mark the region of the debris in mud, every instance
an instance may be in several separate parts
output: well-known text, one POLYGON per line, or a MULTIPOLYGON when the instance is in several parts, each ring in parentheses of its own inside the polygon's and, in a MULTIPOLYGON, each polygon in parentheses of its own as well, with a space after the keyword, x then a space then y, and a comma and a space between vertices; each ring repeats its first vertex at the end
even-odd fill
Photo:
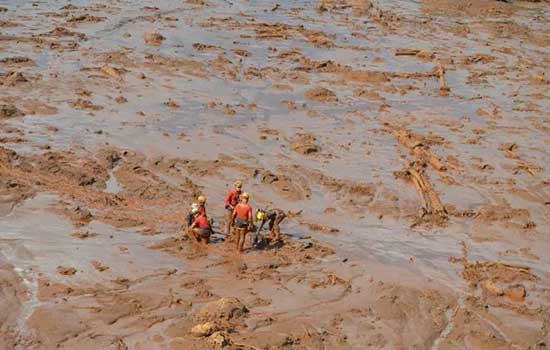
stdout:
POLYGON ((24 113, 13 105, 11 104, 0 104, 0 119, 6 119, 20 117, 25 115, 24 113))
POLYGON ((508 1, 492 0, 478 0, 474 1, 452 0, 422 0, 422 10, 426 13, 432 15, 461 16, 465 15, 470 16, 510 15, 514 12, 514 8, 508 1))
POLYGON ((215 323, 211 322, 207 322, 205 323, 199 324, 195 326, 191 329, 191 334, 197 337, 206 337, 211 335, 219 329, 217 325, 215 323))
POLYGON ((328 234, 329 233, 336 233, 340 232, 340 230, 333 227, 326 226, 314 223, 310 223, 302 221, 300 221, 300 224, 305 225, 311 230, 313 231, 320 232, 328 234))
POLYGON ((231 342, 227 333, 220 331, 216 332, 215 332, 208 338, 208 342, 214 346, 218 348, 222 348, 231 344, 231 342))
POLYGON ((91 23, 95 23, 103 21, 106 17, 101 17, 93 16, 87 13, 84 14, 72 17, 67 20, 68 23, 81 23, 86 22, 91 23))
POLYGON ((85 231, 87 232, 85 232, 79 231, 72 233, 71 236, 77 238, 81 239, 85 239, 94 237, 98 236, 98 234, 94 232, 85 231))
POLYGON ((342 78, 348 81, 359 83, 377 83, 375 84, 389 82, 391 77, 388 73, 384 72, 376 71, 348 71, 342 73, 342 78))
POLYGON ((524 286, 520 284, 515 284, 517 285, 510 286, 504 293, 505 296, 512 301, 517 302, 523 302, 525 299, 526 295, 526 291, 524 286))
POLYGON ((17 57, 9 57, 1 59, 0 60, 0 64, 11 66, 31 66, 35 64, 33 60, 27 57, 19 56, 15 56, 17 57))
POLYGON ((19 23, 11 21, 6 21, 0 20, 0 28, 11 28, 19 26, 19 23))
POLYGON ((494 283, 498 282, 507 283, 512 283, 518 281, 533 281, 537 280, 537 276, 531 273, 531 269, 529 267, 495 262, 478 262, 474 263, 465 263, 462 275, 465 280, 474 285, 483 281, 488 280, 494 283))
POLYGON ((198 51, 207 51, 222 50, 222 48, 214 45, 205 44, 201 43, 195 43, 191 46, 198 51))
POLYGON ((49 32, 45 34, 40 35, 42 36, 63 37, 74 37, 80 40, 86 39, 86 35, 83 33, 72 31, 67 29, 63 27, 56 27, 56 28, 49 32))
POLYGON ((378 101, 383 101, 386 99, 379 94, 379 93, 374 90, 370 90, 364 89, 360 88, 362 89, 356 89, 353 94, 355 97, 364 98, 371 100, 378 101))
POLYGON ((20 83, 27 82, 29 82, 21 72, 11 71, 6 73, 0 75, 0 85, 7 86, 14 86, 20 83))
POLYGON ((80 8, 74 5, 69 3, 70 4, 65 5, 60 8, 60 10, 70 11, 74 10, 78 10, 80 8))
POLYGON ((439 158, 431 152, 430 147, 429 149, 430 144, 440 144, 444 142, 441 139, 434 137, 429 138, 421 136, 405 129, 395 129, 394 134, 400 144, 408 148, 415 157, 417 162, 431 164, 437 171, 444 171, 448 169, 444 166, 439 158))
POLYGON ((71 209, 67 209, 67 207, 64 211, 66 215, 70 218, 74 225, 79 226, 83 226, 91 221, 93 217, 92 213, 86 208, 80 205, 78 205, 71 209))
POLYGON ((127 103, 128 102, 127 98, 126 98, 123 96, 119 96, 115 98, 115 102, 119 104, 127 103))
POLYGON ((230 320, 242 317, 248 313, 248 309, 236 298, 232 297, 225 297, 209 303, 205 304, 199 311, 197 315, 198 319, 210 321, 223 320, 230 320))
POLYGON ((514 208, 507 202, 497 204, 484 206, 478 209, 472 223, 472 235, 476 240, 481 241, 493 240, 500 235, 500 232, 505 229, 508 231, 514 229, 518 232, 522 232, 527 229, 533 229, 536 225, 532 222, 529 210, 522 208, 514 208))
POLYGON ((92 265, 97 271, 102 272, 103 272, 109 269, 109 267, 98 261, 92 261, 91 263, 92 265))
POLYGON ((464 58, 462 62, 466 65, 473 64, 481 63, 485 64, 493 62, 496 58, 493 56, 485 54, 477 54, 469 56, 468 56, 464 58))
POLYGON ((72 267, 68 267, 58 266, 57 268, 57 272, 62 275, 69 276, 75 275, 77 271, 76 269, 72 267))
POLYGON ((163 35, 156 31, 149 31, 144 33, 143 37, 146 44, 157 46, 160 45, 165 38, 163 35))
POLYGON ((546 75, 543 71, 542 73, 535 75, 531 77, 530 82, 533 85, 550 85, 550 77, 546 76, 546 75))
POLYGON ((352 15, 358 17, 365 16, 368 12, 373 6, 371 0, 320 0, 319 2, 318 11, 322 12, 329 11, 337 11, 351 9, 352 11, 352 15))
POLYGON ((292 138, 291 143, 291 148, 296 152, 303 155, 307 155, 321 151, 317 144, 316 140, 317 141, 316 137, 311 134, 302 133, 298 133, 292 138))
POLYGON ((174 100, 170 98, 162 104, 166 105, 165 106, 176 109, 181 107, 180 106, 175 100, 174 100))
POLYGON ((104 107, 102 106, 93 104, 90 100, 82 99, 83 98, 79 98, 76 100, 72 101, 69 103, 73 108, 81 110, 89 110, 98 111, 103 109, 104 107))
POLYGON ((435 73, 438 77, 438 78, 440 85, 439 94, 442 96, 448 96, 450 91, 450 89, 447 84, 445 77, 445 70, 443 66, 439 61, 434 69, 435 73))
POLYGON ((319 102, 337 102, 338 100, 336 94, 332 91, 328 89, 321 87, 315 87, 317 88, 310 89, 305 92, 305 96, 309 99, 319 102))
POLYGON ((412 162, 405 170, 396 172, 393 174, 397 177, 406 179, 410 181, 414 184, 422 204, 422 212, 416 219, 411 226, 413 227, 423 223, 433 223, 438 225, 442 225, 446 223, 448 219, 447 211, 441 202, 439 196, 433 187, 423 167, 415 162, 412 162))
POLYGON ((231 50, 238 56, 245 57, 250 57, 251 55, 252 54, 248 51, 244 49, 235 49, 231 50))
POLYGON ((261 182, 267 184, 271 185, 273 189, 279 193, 284 197, 293 200, 300 200, 307 198, 311 195, 311 190, 308 185, 306 181, 296 177, 293 178, 285 174, 276 174, 270 171, 262 171, 257 173, 261 176, 261 182))
POLYGON ((123 75, 129 71, 123 68, 118 68, 110 66, 104 66, 102 67, 101 68, 101 72, 108 76, 118 79, 122 79, 123 75))
POLYGON ((319 280, 319 279, 314 280, 310 282, 310 286, 312 289, 319 288, 325 288, 329 286, 342 285, 346 290, 350 291, 351 289, 351 282, 342 278, 338 276, 334 273, 328 273, 327 275, 323 276, 323 278, 319 280))
POLYGON ((434 52, 428 50, 420 49, 399 49, 395 52, 395 56, 414 56, 427 60, 434 58, 435 56, 434 52))

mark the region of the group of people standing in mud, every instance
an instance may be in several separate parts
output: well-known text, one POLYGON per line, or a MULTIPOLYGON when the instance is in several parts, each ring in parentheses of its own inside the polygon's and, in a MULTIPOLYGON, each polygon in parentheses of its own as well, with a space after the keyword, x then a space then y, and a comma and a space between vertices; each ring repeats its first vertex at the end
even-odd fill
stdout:
MULTIPOLYGON (((252 231, 254 234, 252 241, 252 246, 257 246, 263 241, 260 232, 267 222, 270 232, 269 241, 274 242, 282 242, 282 236, 280 230, 280 224, 286 217, 284 211, 275 208, 271 209, 257 209, 255 214, 249 202, 250 196, 248 192, 243 192, 241 181, 236 181, 225 197, 225 210, 226 214, 225 235, 236 242, 236 247, 238 252, 243 252, 247 234, 252 231)), ((203 194, 197 198, 197 202, 191 205, 191 210, 187 217, 187 233, 192 240, 203 244, 208 244, 213 233, 212 227, 206 212, 206 198, 203 194)))

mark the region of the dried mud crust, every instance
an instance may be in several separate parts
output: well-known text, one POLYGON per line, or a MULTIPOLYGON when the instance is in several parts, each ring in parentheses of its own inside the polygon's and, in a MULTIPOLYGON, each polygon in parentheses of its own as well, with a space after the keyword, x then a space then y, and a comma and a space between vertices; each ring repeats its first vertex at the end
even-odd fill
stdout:
POLYGON ((26 300, 25 288, 23 286, 23 282, 19 276, 14 271, 12 266, 8 264, 0 257, 0 308, 2 312, 0 316, 0 348, 8 350, 14 350, 17 343, 18 334, 20 330, 17 327, 17 319, 22 305, 26 300))
POLYGON ((101 150, 96 156, 87 159, 70 152, 65 153, 48 151, 40 155, 24 157, 2 147, 1 156, 0 171, 3 175, 2 182, 4 183, 3 206, 12 206, 37 192, 45 191, 59 194, 69 202, 60 202, 59 212, 69 217, 75 225, 80 226, 87 224, 93 219, 103 221, 117 227, 132 227, 144 225, 150 228, 156 227, 159 222, 176 227, 181 225, 182 212, 176 200, 191 200, 198 192, 197 187, 186 177, 181 177, 179 185, 169 184, 150 171, 141 166, 143 158, 137 155, 123 151, 108 149, 101 150), (111 175, 116 176, 124 191, 116 194, 105 192, 106 182, 111 175), (118 164, 117 170, 110 175, 108 171, 118 164), (171 206, 173 210, 166 210, 171 206))
POLYGON ((490 261, 472 262, 468 261, 468 249, 463 242, 463 255, 460 259, 450 258, 451 262, 463 264, 462 278, 467 282, 470 292, 464 299, 462 305, 456 307, 451 320, 453 327, 446 338, 441 344, 445 346, 465 346, 469 344, 488 349, 512 349, 516 346, 539 349, 550 336, 548 326, 550 309, 545 301, 549 296, 543 296, 548 290, 537 288, 537 282, 541 279, 529 267, 490 261), (506 321, 502 320, 499 315, 513 313, 513 318, 506 321))
MULTIPOLYGON (((364 281, 319 268, 320 259, 332 256, 333 252, 316 243, 290 242, 280 249, 253 253, 237 259, 223 245, 210 249, 209 256, 196 257, 189 261, 198 272, 206 268, 211 276, 206 278, 200 273, 172 270, 159 272, 136 279, 118 277, 111 286, 87 285, 68 285, 43 279, 39 281, 39 298, 44 304, 35 311, 28 321, 30 327, 36 330, 35 337, 26 343, 30 346, 63 348, 101 346, 107 347, 130 346, 136 341, 197 349, 208 349, 220 342, 229 349, 248 348, 278 349, 282 347, 322 349, 328 346, 339 350, 369 342, 396 347, 408 338, 415 346, 426 347, 431 345, 445 326, 445 312, 454 305, 453 297, 435 290, 412 288, 372 280, 364 281), (301 305, 287 309, 288 298, 302 298, 313 292, 318 296, 312 307, 301 305), (269 300, 265 294, 266 285, 273 287, 269 300), (227 278, 234 280, 230 289, 226 284, 227 278), (115 332, 117 336, 96 336, 115 332), (75 307, 79 309, 78 313, 68 312, 75 307)), ((184 250, 175 249, 171 253, 186 257, 194 252, 184 241, 184 250)), ((183 242, 165 242, 162 249, 171 249, 183 242)))

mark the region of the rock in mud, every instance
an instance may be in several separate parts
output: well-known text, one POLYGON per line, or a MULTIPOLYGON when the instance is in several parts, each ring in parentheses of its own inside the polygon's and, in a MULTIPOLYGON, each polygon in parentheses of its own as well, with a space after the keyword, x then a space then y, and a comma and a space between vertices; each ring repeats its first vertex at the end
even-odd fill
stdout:
POLYGON ((122 79, 123 74, 127 73, 129 71, 123 68, 119 68, 108 66, 104 66, 100 69, 103 74, 118 79, 122 79))
POLYGON ((485 290, 488 295, 495 296, 500 296, 502 295, 502 291, 493 281, 489 280, 486 280, 481 283, 482 288, 485 290))
POLYGON ((220 348, 230 345, 230 341, 228 336, 226 333, 217 331, 219 332, 215 332, 208 338, 208 342, 214 346, 220 348))
POLYGON ((338 100, 336 94, 332 91, 328 89, 321 87, 315 87, 317 88, 310 89, 305 92, 305 95, 308 99, 319 102, 337 102, 338 100))
POLYGON ((19 83, 28 82, 28 81, 21 72, 11 71, 2 75, 0 79, 0 85, 7 86, 14 86, 18 84, 19 83))
POLYGON ((69 276, 75 275, 77 271, 76 269, 72 267, 68 267, 58 266, 57 268, 57 272, 62 275, 69 276))
POLYGON ((146 44, 153 45, 160 45, 165 38, 163 35, 156 31, 149 31, 144 33, 144 40, 146 44))
POLYGON ((248 313, 248 309, 241 303, 239 299, 232 297, 226 297, 215 301, 205 304, 200 310, 198 314, 199 319, 207 320, 211 321, 220 319, 227 320, 238 318, 248 313))
POLYGON ((293 138, 291 142, 291 146, 294 151, 300 154, 305 155, 316 153, 320 151, 320 149, 316 142, 316 137, 310 134, 297 133, 293 138))
POLYGON ((522 302, 525 300, 526 294, 526 290, 524 286, 519 284, 509 287, 504 293, 504 295, 510 300, 516 302, 522 302))
POLYGON ((128 102, 127 98, 126 98, 123 96, 117 96, 119 97, 115 98, 115 102, 119 104, 123 104, 128 102))
POLYGON ((24 116, 25 114, 13 105, 11 104, 0 104, 0 119, 6 119, 24 116))
POLYGON ((205 337, 209 336, 218 330, 218 328, 216 324, 212 322, 206 322, 206 323, 195 325, 191 330, 191 334, 197 337, 205 337))
POLYGON ((91 212, 86 208, 81 206, 77 206, 72 210, 74 217, 81 221, 90 221, 93 216, 91 212))

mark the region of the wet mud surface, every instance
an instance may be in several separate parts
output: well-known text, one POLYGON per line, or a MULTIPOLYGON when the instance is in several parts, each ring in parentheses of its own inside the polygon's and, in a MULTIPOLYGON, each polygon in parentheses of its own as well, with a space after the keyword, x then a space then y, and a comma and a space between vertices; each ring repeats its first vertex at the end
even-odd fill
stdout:
POLYGON ((294 1, 60 1, 0 2, 0 349, 442 349, 545 349, 550 346, 550 103, 549 96, 550 4, 546 1, 384 1, 350 0, 294 1), (233 242, 223 235, 225 220, 223 197, 235 179, 241 179, 254 207, 278 207, 288 212, 281 228, 285 241, 236 255, 233 242), (203 193, 216 231, 212 244, 203 249, 190 242, 181 230, 190 202, 203 193))

